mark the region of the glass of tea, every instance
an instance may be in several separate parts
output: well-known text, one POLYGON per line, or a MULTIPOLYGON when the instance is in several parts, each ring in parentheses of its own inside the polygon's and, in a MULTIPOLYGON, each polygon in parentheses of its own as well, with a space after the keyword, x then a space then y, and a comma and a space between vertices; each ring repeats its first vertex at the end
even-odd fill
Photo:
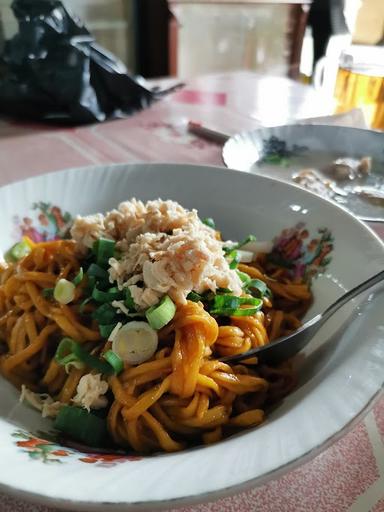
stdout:
POLYGON ((367 122, 371 128, 384 130, 384 47, 378 46, 364 46, 354 45, 342 52, 340 57, 334 95, 337 102, 336 113, 342 113, 350 110, 354 108, 362 108, 367 122))

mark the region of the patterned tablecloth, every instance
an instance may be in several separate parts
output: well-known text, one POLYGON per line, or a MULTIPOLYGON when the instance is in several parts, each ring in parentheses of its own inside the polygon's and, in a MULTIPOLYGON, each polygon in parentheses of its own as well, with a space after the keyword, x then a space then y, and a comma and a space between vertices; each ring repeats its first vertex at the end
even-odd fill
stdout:
MULTIPOLYGON (((87 127, 59 129, 29 124, 11 123, 0 120, 0 185, 42 173, 72 167, 112 163, 148 161, 201 163, 223 165, 220 146, 188 134, 186 127, 189 120, 200 122, 214 129, 229 133, 255 128, 261 124, 278 125, 292 120, 328 115, 333 107, 310 88, 282 78, 260 77, 247 71, 201 78, 189 82, 184 89, 131 118, 87 127)), ((381 398, 370 413, 346 435, 310 462, 263 486, 216 502, 180 509, 185 512, 307 512, 311 511, 322 512, 384 512, 384 398, 381 398)), ((53 512, 53 509, 31 504, 0 494, 0 512, 53 512)), ((339 124, 359 125, 362 119, 354 114, 335 121, 339 124)), ((384 226, 376 226, 377 231, 384 237, 384 226)), ((328 118, 320 122, 336 122, 328 118)))

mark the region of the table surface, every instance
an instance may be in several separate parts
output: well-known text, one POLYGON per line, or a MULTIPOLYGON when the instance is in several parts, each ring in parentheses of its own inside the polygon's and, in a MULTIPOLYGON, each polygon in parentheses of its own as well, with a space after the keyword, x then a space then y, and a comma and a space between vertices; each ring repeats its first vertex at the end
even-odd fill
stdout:
MULTIPOLYGON (((327 115, 332 112, 332 105, 309 87, 282 78, 262 77, 250 72, 238 72, 205 77, 189 81, 185 88, 157 103, 147 110, 126 119, 86 127, 61 129, 32 124, 0 121, 0 185, 43 173, 66 168, 101 164, 144 161, 192 163, 222 165, 221 148, 217 144, 200 139, 187 132, 187 121, 192 120, 229 134, 265 125, 278 125, 295 120, 327 115)), ((380 398, 368 416, 337 442, 310 462, 261 487, 212 503, 180 509, 185 512, 243 512, 247 511, 270 512, 343 512, 384 512, 384 399, 380 398)), ((33 505, 15 498, 0 494, 0 512, 53 512, 53 509, 33 505)), ((356 125, 356 117, 348 116, 337 124, 356 125)), ((384 227, 376 226, 380 232, 384 236, 384 227)))

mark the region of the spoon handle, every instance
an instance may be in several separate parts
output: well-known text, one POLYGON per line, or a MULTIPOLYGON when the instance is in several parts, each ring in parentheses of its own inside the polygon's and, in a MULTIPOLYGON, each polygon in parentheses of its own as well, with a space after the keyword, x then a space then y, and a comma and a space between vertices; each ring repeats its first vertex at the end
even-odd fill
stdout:
POLYGON ((330 318, 335 312, 352 299, 363 292, 384 280, 384 270, 383 270, 361 283, 343 295, 325 310, 323 314, 320 322, 321 324, 330 318))

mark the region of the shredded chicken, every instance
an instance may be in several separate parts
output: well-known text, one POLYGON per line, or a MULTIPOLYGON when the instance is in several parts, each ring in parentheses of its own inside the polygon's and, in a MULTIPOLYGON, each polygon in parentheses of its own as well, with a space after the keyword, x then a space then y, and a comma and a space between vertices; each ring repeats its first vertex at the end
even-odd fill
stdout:
POLYGON ((174 201, 155 200, 144 203, 134 199, 120 204, 117 210, 107 213, 104 217, 99 214, 83 218, 79 216, 75 221, 71 232, 73 237, 82 248, 91 246, 98 237, 113 238, 121 252, 121 259, 110 258, 110 282, 116 282, 120 289, 128 287, 135 303, 139 309, 144 309, 157 303, 163 295, 168 294, 177 304, 185 303, 187 295, 193 290, 200 293, 210 290, 215 292, 217 288, 228 288, 236 295, 241 295, 241 281, 235 270, 231 270, 223 252, 223 242, 217 239, 216 231, 201 222, 196 210, 187 210, 174 201))
POLYGON ((136 241, 129 246, 128 250, 119 261, 114 259, 110 260, 110 276, 112 281, 116 281, 119 287, 128 287, 135 303, 141 308, 145 308, 157 303, 164 294, 168 294, 177 303, 185 303, 187 295, 193 290, 199 293, 209 290, 215 291, 219 287, 231 289, 237 295, 241 294, 241 284, 236 272, 230 269, 222 250, 222 242, 218 241, 211 233, 205 230, 200 230, 197 225, 182 229, 175 229, 172 235, 147 233, 137 237, 136 241), (138 279, 143 282, 143 287, 137 286, 138 279))
POLYGON ((102 237, 105 238, 112 238, 105 229, 104 222, 104 216, 101 214, 95 214, 84 217, 77 216, 71 228, 71 235, 78 243, 79 249, 92 248, 95 241, 102 237))
POLYGON ((101 380, 101 374, 87 374, 82 376, 78 384, 75 397, 71 400, 76 404, 90 411, 90 409, 101 409, 107 405, 107 398, 104 396, 107 392, 109 387, 106 381, 101 380))
MULTIPOLYGON (((94 242, 100 237, 113 239, 125 246, 135 240, 139 234, 148 233, 170 232, 174 229, 193 224, 202 224, 195 210, 189 211, 185 209, 176 202, 171 200, 163 201, 159 199, 145 203, 135 199, 121 203, 118 208, 109 212, 104 216, 100 214, 96 214, 85 217, 78 216, 75 220, 71 230, 71 234, 81 247, 91 248, 94 242)), ((203 225, 204 229, 209 230, 211 229, 203 225)))
POLYGON ((43 418, 48 417, 56 417, 60 409, 64 404, 59 401, 54 401, 52 397, 47 394, 42 394, 36 393, 30 390, 24 385, 22 385, 20 397, 20 402, 26 401, 33 407, 41 412, 43 418))

